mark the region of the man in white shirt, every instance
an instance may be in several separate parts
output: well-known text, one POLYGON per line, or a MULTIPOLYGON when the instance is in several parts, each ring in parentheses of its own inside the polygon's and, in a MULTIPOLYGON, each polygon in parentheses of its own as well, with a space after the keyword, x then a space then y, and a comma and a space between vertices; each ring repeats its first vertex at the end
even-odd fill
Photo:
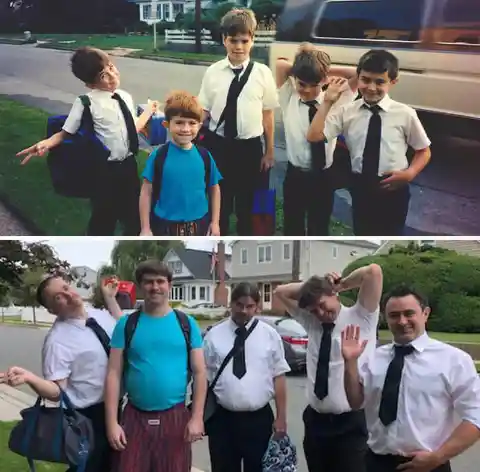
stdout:
POLYGON ((222 372, 214 388, 214 393, 217 400, 217 408, 209 424, 209 444, 212 472, 236 472, 241 470, 241 463, 245 472, 262 472, 262 459, 267 449, 272 432, 286 433, 286 388, 285 375, 290 369, 286 361, 281 337, 270 325, 254 318, 260 301, 259 289, 247 283, 241 283, 233 289, 231 296, 231 315, 224 321, 214 326, 205 336, 204 347, 208 379, 212 383, 223 361, 235 345, 240 342, 237 353, 222 372), (276 406, 276 420, 269 403, 274 397, 276 406))
POLYGON ((250 53, 254 43, 254 36, 257 25, 254 13, 247 9, 232 9, 221 19, 221 26, 227 57, 211 65, 207 70, 202 81, 199 97, 207 118, 208 126, 200 143, 210 151, 223 177, 220 183, 222 199, 221 204, 220 231, 221 235, 228 235, 230 216, 234 210, 237 217, 237 231, 239 235, 249 236, 253 235, 252 220, 252 209, 255 190, 269 188, 269 170, 274 164, 274 110, 278 105, 278 101, 274 78, 270 69, 265 65, 251 60, 250 53), (262 136, 265 140, 265 150, 263 149, 262 136))
MULTIPOLYGON (((102 284, 102 292, 109 311, 87 308, 79 294, 72 287, 68 281, 58 276, 50 276, 42 281, 37 290, 37 302, 57 317, 45 340, 42 353, 44 379, 20 367, 11 367, 6 374, 0 375, 0 379, 15 387, 26 383, 39 395, 52 401, 57 401, 60 394, 59 387, 66 392, 74 407, 85 416, 91 419, 95 435, 95 446, 89 458, 85 472, 105 472, 110 470, 111 450, 108 444, 105 425, 105 410, 103 400, 105 379, 107 371, 109 343, 117 320, 122 314, 115 297, 118 289, 117 281, 113 279, 107 284, 102 284)), ((68 472, 76 472, 72 467, 68 472)))
POLYGON ((363 353, 362 360, 366 359, 374 348, 379 314, 379 303, 382 291, 383 277, 380 266, 372 264, 355 270, 343 280, 338 274, 332 273, 322 278, 314 276, 304 283, 293 283, 278 287, 275 293, 284 304, 287 310, 307 331, 309 341, 307 353, 307 395, 308 405, 303 414, 305 432, 303 445, 309 472, 363 472, 366 449, 367 433, 363 411, 352 411, 347 399, 343 382, 344 365, 340 347, 342 330, 351 323, 362 325, 362 338, 368 340, 371 347, 363 353), (351 307, 342 306, 338 296, 338 292, 359 288, 358 301, 351 307))
POLYGON ((398 286, 384 297, 384 311, 394 342, 379 347, 366 363, 358 366, 358 360, 365 348, 365 342, 359 340, 361 329, 357 326, 347 326, 342 334, 342 353, 345 360, 345 387, 350 405, 354 410, 364 406, 369 434, 367 460, 367 472, 392 472, 398 470, 425 472, 451 472, 449 460, 471 447, 480 437, 480 382, 473 360, 467 353, 447 344, 430 338, 425 329, 430 312, 426 298, 410 287, 398 286))

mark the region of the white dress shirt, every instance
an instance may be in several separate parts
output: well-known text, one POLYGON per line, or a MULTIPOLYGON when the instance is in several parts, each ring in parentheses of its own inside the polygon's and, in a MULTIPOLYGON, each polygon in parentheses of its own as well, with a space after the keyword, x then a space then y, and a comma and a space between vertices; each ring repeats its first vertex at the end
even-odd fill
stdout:
MULTIPOLYGON (((311 166, 311 144, 307 140, 307 133, 310 126, 309 115, 309 106, 302 102, 295 88, 294 79, 289 77, 279 90, 279 101, 282 113, 285 131, 286 147, 288 160, 293 166, 309 170, 311 166)), ((334 113, 346 104, 353 102, 356 96, 349 86, 332 108, 329 113, 334 113)), ((333 157, 337 141, 336 137, 325 143, 326 161, 325 169, 329 168, 333 162, 333 157)), ((323 102, 325 93, 321 92, 317 98, 318 104, 323 102)))
MULTIPOLYGON (((67 385, 66 392, 75 407, 83 408, 97 404, 103 401, 104 387, 108 363, 108 358, 102 345, 91 328, 86 327, 85 320, 74 319, 62 320, 57 319, 50 330, 45 340, 42 353, 43 373, 45 379, 52 381, 67 379, 67 385)), ((115 319, 105 310, 87 309, 88 317, 93 317, 111 338, 116 323, 115 319)))
MULTIPOLYGON (((239 380, 233 373, 233 358, 229 363, 219 378, 214 390, 218 403, 227 410, 234 411, 255 411, 262 408, 271 401, 274 396, 274 378, 289 372, 290 368, 286 362, 282 339, 275 329, 259 320, 257 325, 246 340, 245 345, 246 374, 239 380)), ((213 327, 206 335, 204 341, 204 353, 206 362, 208 379, 211 384, 225 357, 232 348, 236 337, 235 331, 238 327, 230 317, 227 320, 213 327)), ((246 326, 247 330, 252 325, 253 319, 246 326)))
MULTIPOLYGON (((278 99, 276 85, 271 71, 266 65, 256 62, 255 63, 248 79, 237 101, 237 121, 238 139, 249 139, 262 136, 264 132, 263 125, 263 110, 272 110, 278 107, 278 99)), ((204 110, 208 111, 210 115, 209 129, 214 132, 222 112, 225 108, 229 88, 234 76, 233 70, 235 67, 226 58, 211 65, 205 73, 198 98, 204 110)), ((224 122, 217 131, 220 136, 224 136, 224 122)), ((241 78, 250 60, 243 63, 243 70, 239 77, 241 78)))
MULTIPOLYGON (((403 170, 409 166, 406 154, 409 145, 415 150, 421 150, 429 147, 431 143, 414 109, 406 105, 392 100, 387 94, 378 104, 381 109, 380 114, 382 122, 382 130, 380 150, 380 158, 378 175, 381 176, 384 172, 403 170)), ((353 173, 362 173, 363 155, 370 119, 372 113, 363 107, 365 103, 362 98, 342 107, 336 113, 329 113, 326 120, 324 133, 328 142, 342 134, 350 153, 353 173)))
POLYGON ((381 346, 361 368, 361 379, 364 385, 364 405, 369 436, 368 445, 375 454, 391 454, 398 455, 407 454, 418 450, 435 451, 446 441, 462 420, 469 421, 480 429, 480 380, 471 357, 465 352, 452 346, 430 338, 425 333, 411 343, 416 350, 405 358, 399 394, 397 419, 386 428, 379 418, 379 409, 383 387, 388 367, 394 356, 393 344, 381 346))
MULTIPOLYGON (((124 117, 121 111, 118 100, 112 98, 113 93, 111 92, 95 89, 87 94, 91 102, 91 110, 95 132, 100 141, 112 152, 108 159, 110 161, 121 161, 125 159, 130 155, 128 133, 124 117)), ((84 109, 81 99, 77 97, 68 116, 63 126, 63 130, 70 134, 74 134, 79 130, 84 109)), ((114 91, 125 101, 135 122, 136 116, 135 108, 132 96, 123 90, 114 91)))
POLYGON ((347 325, 352 324, 360 326, 360 336, 362 340, 368 340, 367 346, 359 361, 361 365, 374 351, 376 343, 376 334, 379 317, 379 309, 371 313, 358 302, 352 307, 342 306, 338 316, 335 322, 335 326, 332 332, 332 341, 330 355, 328 386, 328 395, 322 401, 315 395, 314 391, 319 353, 323 331, 322 324, 317 317, 305 310, 299 308, 290 314, 306 329, 308 336, 307 361, 307 398, 309 405, 319 413, 328 413, 339 414, 351 411, 346 395, 344 384, 344 361, 341 351, 341 333, 347 325))

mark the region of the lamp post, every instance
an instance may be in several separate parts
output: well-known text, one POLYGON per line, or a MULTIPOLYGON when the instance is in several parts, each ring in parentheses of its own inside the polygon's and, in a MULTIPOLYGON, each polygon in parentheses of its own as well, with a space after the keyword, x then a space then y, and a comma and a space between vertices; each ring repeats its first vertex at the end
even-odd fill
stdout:
POLYGON ((197 53, 201 53, 202 51, 201 32, 202 34, 201 13, 201 0, 195 0, 195 52, 197 53))
POLYGON ((153 50, 156 51, 157 47, 157 29, 156 27, 159 20, 158 15, 158 4, 157 0, 152 0, 151 3, 151 14, 150 16, 153 23, 153 50))

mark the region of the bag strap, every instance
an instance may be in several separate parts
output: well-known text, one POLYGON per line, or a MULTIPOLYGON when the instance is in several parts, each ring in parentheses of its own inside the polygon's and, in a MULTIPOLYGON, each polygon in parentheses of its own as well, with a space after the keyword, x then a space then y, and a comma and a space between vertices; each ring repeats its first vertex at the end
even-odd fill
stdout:
MULTIPOLYGON (((239 350, 240 346, 239 346, 234 343, 234 345, 230 351, 224 359, 211 384, 210 383, 210 388, 213 390, 221 375, 232 358, 236 355, 239 350)), ((247 331, 245 335, 245 341, 256 327, 259 321, 255 319, 250 327, 247 331)))
POLYGON ((170 144, 169 141, 158 148, 155 155, 154 162, 154 170, 152 186, 152 190, 151 213, 153 214, 156 205, 160 199, 160 191, 163 177, 163 173, 165 161, 167 157, 170 144))
POLYGON ((205 188, 207 195, 210 186, 211 174, 211 160, 209 152, 206 148, 202 146, 196 145, 198 151, 202 158, 204 164, 205 170, 205 188))
MULTIPOLYGON (((248 80, 255 63, 254 61, 250 61, 245 71, 240 78, 238 87, 234 96, 235 101, 237 101, 242 91, 248 80)), ((226 105, 224 109, 223 109, 214 131, 215 134, 225 119, 226 105)))
POLYGON ((97 321, 93 326, 89 326, 89 329, 93 332, 100 342, 107 356, 108 358, 110 354, 110 341, 111 341, 110 337, 103 328, 97 321))
POLYGON ((173 310, 180 325, 182 330, 183 335, 185 339, 186 346, 187 352, 187 366, 189 378, 190 381, 191 372, 191 368, 190 355, 192 349, 191 342, 191 327, 189 319, 187 315, 183 312, 179 310, 175 309, 173 310))
POLYGON ((84 108, 82 116, 80 128, 84 127, 88 127, 93 134, 94 130, 93 117, 91 111, 91 101, 88 95, 80 95, 79 98, 84 108))
POLYGON ((124 370, 128 367, 128 353, 133 337, 135 331, 137 327, 141 312, 142 311, 138 310, 127 316, 127 318, 124 329, 124 348, 123 352, 124 370))

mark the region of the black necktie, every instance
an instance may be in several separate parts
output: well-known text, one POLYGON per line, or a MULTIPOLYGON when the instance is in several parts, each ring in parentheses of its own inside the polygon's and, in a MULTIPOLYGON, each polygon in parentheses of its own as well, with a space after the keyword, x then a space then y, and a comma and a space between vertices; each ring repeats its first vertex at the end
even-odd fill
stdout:
POLYGON ((322 401, 328 394, 328 387, 329 367, 332 337, 332 332, 335 325, 334 323, 322 323, 323 331, 319 352, 316 375, 314 390, 315 395, 322 401))
POLYGON ((95 318, 90 317, 86 321, 86 327, 90 328, 94 333, 97 337, 101 343, 108 357, 110 353, 110 339, 108 335, 102 327, 98 323, 95 318))
POLYGON ((380 114, 381 106, 375 105, 370 107, 365 104, 362 107, 369 110, 372 114, 370 118, 366 140, 363 154, 362 175, 369 177, 377 177, 379 168, 380 154, 382 120, 380 114))
POLYGON ((132 115, 127 105, 118 93, 114 93, 112 96, 112 99, 117 100, 119 104, 120 108, 125 120, 128 135, 129 143, 129 149, 131 153, 136 154, 139 148, 139 141, 135 123, 132 115))
MULTIPOLYGON (((316 142, 310 143, 311 155, 311 169, 314 171, 319 171, 323 170, 326 164, 326 159, 325 144, 322 140, 321 142, 316 142)), ((314 101, 304 102, 309 108, 309 121, 311 124, 317 111, 316 107, 318 103, 315 99, 314 101)))
POLYGON ((412 354, 414 351, 414 347, 410 345, 402 346, 394 345, 394 358, 390 363, 387 371, 383 388, 382 393, 379 411, 379 417, 382 423, 387 426, 393 422, 397 417, 399 391, 404 364, 405 356, 412 354))
POLYGON ((239 77, 243 69, 243 68, 231 69, 234 75, 228 91, 225 109, 224 114, 224 136, 230 139, 234 139, 238 136, 237 121, 237 114, 238 88, 240 84, 239 77))
POLYGON ((240 380, 246 373, 245 345, 247 329, 243 326, 236 329, 235 333, 236 337, 234 344, 236 349, 236 353, 233 359, 233 374, 240 380))

